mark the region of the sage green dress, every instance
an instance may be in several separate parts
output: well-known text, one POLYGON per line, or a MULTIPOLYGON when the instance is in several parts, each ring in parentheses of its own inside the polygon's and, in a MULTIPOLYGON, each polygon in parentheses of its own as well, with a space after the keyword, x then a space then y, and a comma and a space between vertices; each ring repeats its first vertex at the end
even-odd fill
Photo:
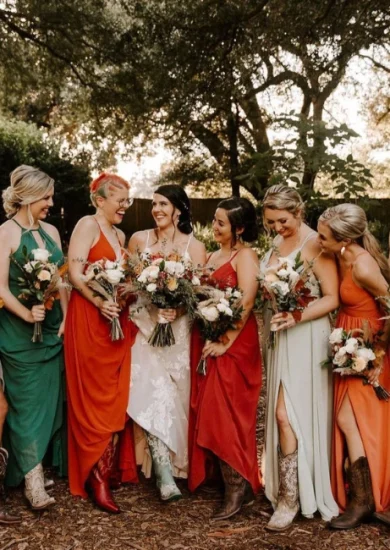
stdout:
MULTIPOLYGON (((64 457, 62 425, 63 421, 63 377, 64 369, 62 339, 57 335, 62 318, 60 303, 57 299, 52 310, 46 312, 45 320, 42 324, 43 342, 32 343, 33 324, 26 322, 3 307, 0 311, 0 354, 5 384, 5 393, 9 406, 9 410, 4 429, 3 444, 9 452, 9 460, 6 477, 6 484, 10 486, 18 486, 26 474, 42 461, 50 448, 50 463, 64 473, 64 457)), ((40 248, 33 234, 38 232, 51 254, 50 261, 59 265, 63 263, 63 254, 55 242, 41 227, 36 230, 25 230, 21 227, 21 244, 12 256, 21 266, 26 262, 22 251, 25 246, 30 257, 31 250, 40 248)), ((17 278, 22 275, 20 269, 11 259, 9 274, 9 288, 13 295, 18 297, 21 291, 17 278)), ((30 309, 31 305, 19 300, 30 309)))

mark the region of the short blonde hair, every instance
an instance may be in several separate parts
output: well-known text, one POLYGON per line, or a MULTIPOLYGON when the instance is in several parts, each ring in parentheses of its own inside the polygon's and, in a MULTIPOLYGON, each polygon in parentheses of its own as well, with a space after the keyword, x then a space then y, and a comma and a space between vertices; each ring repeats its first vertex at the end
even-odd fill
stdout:
POLYGON ((273 210, 286 210, 295 216, 293 217, 303 217, 304 211, 304 202, 300 194, 294 188, 281 184, 277 184, 272 186, 266 191, 263 202, 263 225, 268 231, 268 226, 264 214, 266 208, 273 210))
POLYGON ((5 189, 2 194, 4 209, 8 218, 13 217, 19 210, 23 206, 31 204, 42 199, 54 186, 54 180, 45 173, 36 168, 26 165, 21 165, 11 172, 10 177, 10 186, 5 189))
POLYGON ((96 198, 99 196, 104 198, 108 198, 108 191, 114 191, 120 189, 124 187, 128 190, 130 189, 130 184, 123 178, 115 174, 110 173, 106 172, 102 172, 99 176, 92 181, 90 185, 90 198, 93 205, 97 208, 96 198))

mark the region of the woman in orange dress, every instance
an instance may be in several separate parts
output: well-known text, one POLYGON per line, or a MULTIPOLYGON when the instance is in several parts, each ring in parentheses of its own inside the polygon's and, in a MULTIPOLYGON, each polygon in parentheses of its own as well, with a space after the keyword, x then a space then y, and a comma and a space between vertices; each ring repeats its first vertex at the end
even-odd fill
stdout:
MULTIPOLYGON (((378 399, 371 385, 378 383, 390 390, 390 371, 388 349, 382 364, 367 372, 368 385, 363 385, 363 378, 348 376, 335 376, 333 442, 331 466, 331 479, 334 496, 343 514, 331 521, 330 526, 336 529, 347 529, 352 528, 371 518, 374 512, 380 513, 390 506, 390 403, 378 399), (345 460, 348 456, 350 466, 345 479, 344 473, 345 460), (347 503, 346 480, 349 486, 349 500, 347 503)), ((368 229, 365 212, 356 204, 342 204, 328 209, 320 216, 318 226, 319 239, 323 250, 335 254, 339 268, 341 305, 337 319, 336 326, 347 330, 360 329, 368 324, 374 336, 383 330, 382 314, 376 297, 387 295, 390 278, 390 270, 377 242, 368 229)))
POLYGON ((228 331, 223 342, 203 342, 195 328, 192 341, 191 362, 192 377, 191 384, 189 440, 189 488, 192 492, 205 481, 214 464, 219 462, 225 489, 224 499, 221 507, 213 517, 214 520, 224 520, 239 512, 243 504, 253 501, 253 493, 259 491, 260 483, 256 444, 256 414, 261 385, 261 362, 257 323, 252 311, 257 291, 258 259, 254 250, 244 244, 256 239, 258 232, 255 209, 247 199, 233 197, 219 202, 213 221, 213 234, 221 249, 209 256, 207 265, 214 269, 212 276, 220 288, 239 286, 243 294, 242 302, 243 310, 241 328, 228 331), (199 374, 195 371, 201 355, 208 360, 206 375, 199 374))
POLYGON ((125 235, 114 226, 122 221, 125 212, 131 203, 129 196, 129 183, 115 175, 104 173, 91 183, 91 199, 96 209, 96 215, 83 217, 78 223, 71 237, 69 249, 69 275, 74 288, 71 295, 65 332, 65 352, 68 396, 68 414, 69 480, 71 494, 86 497, 89 489, 97 506, 109 512, 116 513, 120 511, 112 498, 109 484, 113 471, 116 435, 125 426, 130 380, 130 348, 132 341, 132 327, 126 310, 121 312, 119 306, 111 300, 104 300, 96 295, 85 283, 82 276, 87 262, 94 262, 104 258, 113 261, 121 258, 125 235), (111 342, 109 321, 119 316, 125 339, 111 342))

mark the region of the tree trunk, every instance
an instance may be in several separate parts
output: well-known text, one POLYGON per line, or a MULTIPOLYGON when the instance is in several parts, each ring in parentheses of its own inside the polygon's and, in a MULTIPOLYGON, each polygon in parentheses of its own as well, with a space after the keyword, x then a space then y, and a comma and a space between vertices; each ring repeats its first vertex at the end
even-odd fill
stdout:
POLYGON ((239 166, 238 143, 238 134, 239 128, 238 109, 235 114, 231 108, 227 121, 227 131, 229 143, 229 160, 231 187, 233 196, 240 197, 240 184, 236 177, 239 175, 239 166))

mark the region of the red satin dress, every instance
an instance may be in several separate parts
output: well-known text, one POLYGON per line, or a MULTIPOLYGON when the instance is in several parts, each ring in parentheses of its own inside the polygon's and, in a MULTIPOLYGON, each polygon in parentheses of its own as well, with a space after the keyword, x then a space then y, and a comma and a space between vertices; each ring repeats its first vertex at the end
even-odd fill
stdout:
MULTIPOLYGON (((356 420, 367 458, 371 476, 376 511, 380 512, 390 507, 390 402, 380 401, 370 385, 363 385, 363 378, 348 376, 342 377, 336 374, 334 378, 334 404, 331 479, 333 495, 341 510, 345 509, 347 501, 345 486, 344 465, 347 454, 345 439, 336 422, 337 416, 345 396, 348 395, 356 420)), ((340 288, 341 306, 336 323, 336 327, 342 327, 347 331, 363 327, 364 322, 368 322, 374 335, 383 328, 383 321, 379 320, 383 315, 378 307, 378 303, 370 293, 356 284, 352 277, 352 269, 348 269, 342 281, 340 288)), ((388 353, 384 360, 384 368, 379 380, 381 385, 390 391, 390 366, 388 353)))
MULTIPOLYGON (((103 454, 114 434, 123 430, 125 426, 130 384, 130 349, 135 337, 136 329, 128 319, 128 313, 126 309, 122 312, 120 320, 125 339, 112 342, 110 336, 110 325, 97 308, 77 291, 73 289, 68 309, 64 340, 67 383, 68 413, 68 435, 69 481, 71 494, 86 497, 85 483, 91 470, 103 454)), ((94 262, 103 258, 114 261, 116 257, 115 252, 101 230, 99 240, 91 249, 88 258, 88 262, 94 262)), ((136 474, 134 454, 126 452, 126 468, 136 474)), ((129 444, 127 451, 133 447, 129 444)))
MULTIPOLYGON (((198 374, 196 370, 204 343, 196 326, 192 334, 191 353, 191 388, 189 434, 189 489, 193 491, 208 478, 216 458, 222 459, 249 481, 255 493, 260 489, 260 477, 257 459, 256 430, 257 409, 262 380, 260 352, 257 321, 252 313, 235 341, 225 354, 219 357, 209 357, 207 363, 207 372, 205 376, 198 374)), ((237 285, 237 275, 230 261, 214 271, 213 277, 218 283, 220 288, 237 285)))

